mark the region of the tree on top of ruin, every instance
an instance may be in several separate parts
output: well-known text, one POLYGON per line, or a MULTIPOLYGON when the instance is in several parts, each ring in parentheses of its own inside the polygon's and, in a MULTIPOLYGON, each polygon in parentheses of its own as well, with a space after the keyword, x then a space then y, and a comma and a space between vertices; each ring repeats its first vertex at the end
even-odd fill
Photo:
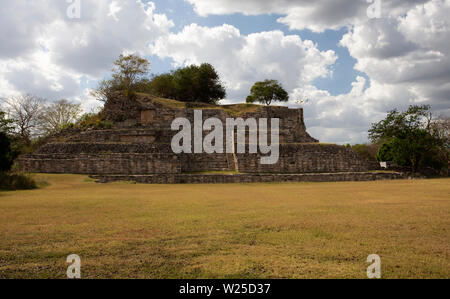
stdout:
POLYGON ((276 80, 267 80, 260 82, 256 82, 251 89, 251 94, 247 98, 246 103, 253 103, 258 102, 266 105, 270 105, 274 102, 288 102, 289 96, 280 83, 276 80))
POLYGON ((114 62, 114 66, 112 70, 112 78, 108 80, 104 80, 100 82, 96 90, 91 91, 91 95, 101 101, 106 102, 110 94, 115 91, 124 91, 129 98, 133 96, 141 82, 146 79, 150 69, 150 63, 148 60, 137 55, 132 54, 126 56, 122 55, 114 62))
POLYGON ((136 55, 127 55, 129 56, 120 55, 119 59, 115 61, 112 76, 114 81, 119 83, 125 91, 132 91, 134 86, 147 75, 150 69, 150 62, 144 58, 142 58, 136 55))
POLYGON ((196 65, 190 65, 162 75, 156 76, 150 81, 148 85, 150 93, 160 97, 169 98, 184 102, 197 102, 211 104, 217 104, 218 102, 226 97, 226 89, 224 85, 221 81, 218 73, 212 65, 208 63, 204 63, 198 66, 196 65))

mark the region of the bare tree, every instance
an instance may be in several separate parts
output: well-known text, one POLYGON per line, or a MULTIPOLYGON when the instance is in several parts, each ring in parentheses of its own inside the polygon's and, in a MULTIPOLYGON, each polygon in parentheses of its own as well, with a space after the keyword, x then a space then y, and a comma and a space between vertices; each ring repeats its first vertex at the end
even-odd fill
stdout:
POLYGON ((119 84, 113 80, 103 80, 98 83, 98 84, 97 88, 93 90, 90 91, 91 96, 95 97, 96 100, 100 101, 105 103, 109 97, 112 92, 116 90, 117 90, 121 89, 117 87, 119 84))
POLYGON ((51 133, 55 132, 59 130, 64 126, 68 125, 75 122, 81 115, 83 111, 81 107, 81 104, 73 103, 65 99, 63 99, 45 106, 41 114, 39 119, 40 127, 44 133, 51 133))
POLYGON ((430 126, 433 134, 443 141, 444 145, 447 149, 450 147, 450 117, 441 116, 433 121, 430 126))
POLYGON ((25 95, 11 96, 5 99, 5 106, 8 118, 12 120, 15 133, 28 144, 31 143, 32 139, 40 134, 39 129, 39 125, 40 119, 46 100, 37 96, 27 94, 25 95))
POLYGON ((150 65, 149 61, 136 55, 127 55, 129 56, 120 55, 119 59, 114 63, 113 74, 112 76, 115 81, 120 83, 124 89, 130 92, 133 90, 133 86, 146 75, 149 71, 150 65))
POLYGON ((113 91, 126 91, 129 97, 135 92, 137 85, 145 80, 150 68, 150 62, 147 60, 136 55, 127 55, 129 56, 120 55, 119 59, 115 61, 112 71, 112 78, 108 80, 104 80, 98 83, 97 89, 91 90, 90 94, 98 100, 105 103, 113 91))

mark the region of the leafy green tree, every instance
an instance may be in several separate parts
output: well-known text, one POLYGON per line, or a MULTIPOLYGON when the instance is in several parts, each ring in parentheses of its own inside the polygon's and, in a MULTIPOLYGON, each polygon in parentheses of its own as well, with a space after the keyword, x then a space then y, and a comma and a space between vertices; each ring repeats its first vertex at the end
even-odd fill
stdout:
POLYGON ((11 138, 10 134, 13 129, 11 125, 13 121, 6 119, 4 111, 0 111, 0 173, 8 171, 12 168, 13 161, 16 156, 15 152, 12 149, 11 138))
POLYGON ((219 75, 211 64, 205 63, 199 66, 196 70, 197 73, 195 77, 196 89, 196 96, 198 99, 197 101, 205 103, 217 104, 218 102, 226 97, 226 91, 225 87, 221 81, 219 75))
POLYGON ((431 167, 437 169, 446 166, 448 159, 448 155, 443 155, 444 150, 444 142, 439 136, 433 133, 433 118, 430 106, 425 105, 423 106, 410 106, 408 110, 401 113, 396 110, 390 112, 385 119, 373 125, 369 132, 369 137, 374 143, 379 142, 383 144, 377 156, 378 160, 394 162, 401 166, 408 166, 412 168, 414 172, 423 167, 431 167))
POLYGON ((216 104, 222 99, 226 97, 226 91, 217 72, 211 64, 205 63, 199 66, 193 65, 178 69, 170 73, 164 74, 154 77, 150 84, 151 93, 157 96, 173 99, 184 102, 198 102, 212 104, 216 104))
POLYGON ((150 82, 149 85, 149 93, 150 93, 163 98, 174 99, 177 97, 176 92, 174 81, 174 78, 172 73, 166 73, 154 77, 150 82))
POLYGON ((173 72, 173 82, 175 89, 175 99, 184 102, 197 102, 213 104, 217 104, 221 99, 225 98, 226 94, 225 88, 221 82, 218 74, 211 64, 205 63, 199 66, 193 65, 181 68, 173 72))
POLYGON ((422 106, 410 106, 407 111, 401 113, 396 110, 389 112, 386 118, 378 123, 372 125, 372 127, 369 131, 369 138, 373 141, 378 141, 382 139, 387 139, 395 137, 400 138, 404 138, 414 130, 423 129, 427 130, 430 128, 432 121, 432 115, 430 111, 431 107, 427 104, 422 106))
POLYGON ((12 126, 13 120, 7 119, 6 120, 5 113, 6 112, 0 111, 0 132, 6 133, 8 134, 12 131, 13 127, 12 126))
POLYGON ((9 171, 11 169, 15 156, 16 156, 13 151, 11 147, 11 140, 9 136, 4 132, 0 132, 0 173, 9 171))
POLYGON ((247 98, 246 103, 253 103, 258 102, 266 105, 270 105, 274 102, 286 102, 289 100, 289 96, 280 83, 276 80, 267 80, 260 82, 256 82, 251 89, 251 94, 247 98))

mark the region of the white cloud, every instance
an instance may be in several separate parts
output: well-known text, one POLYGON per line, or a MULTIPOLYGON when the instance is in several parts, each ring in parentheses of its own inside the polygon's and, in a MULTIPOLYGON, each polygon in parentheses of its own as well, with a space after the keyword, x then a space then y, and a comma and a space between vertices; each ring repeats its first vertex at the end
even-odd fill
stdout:
POLYGON ((309 29, 316 32, 348 26, 349 32, 342 38, 341 45, 346 47, 357 62, 355 68, 370 77, 368 82, 362 77, 357 78, 350 93, 333 97, 328 91, 319 90, 305 80, 291 91, 291 99, 310 99, 305 106, 305 113, 311 132, 323 141, 342 142, 360 142, 366 140, 370 123, 380 120, 387 111, 395 108, 404 109, 413 104, 431 104, 437 113, 450 114, 450 33, 450 0, 418 0, 412 1, 382 0, 382 19, 368 19, 367 10, 370 4, 365 0, 310 1, 258 0, 241 1, 235 0, 189 0, 199 15, 241 13, 251 15, 270 13, 282 14, 278 21, 287 25, 292 29, 309 29))
MULTIPOLYGON (((403 99, 409 98, 409 103, 430 103, 438 110, 449 109, 450 95, 449 83, 450 79, 450 21, 447 16, 450 15, 450 1, 435 0, 412 9, 404 16, 388 20, 375 20, 358 25, 342 38, 341 44, 349 49, 351 55, 357 59, 356 69, 366 73, 373 82, 385 85, 390 85, 394 88, 405 92, 403 99)), ((396 99, 391 96, 392 101, 400 101, 396 99)))
POLYGON ((114 1, 110 4, 109 9, 109 11, 108 16, 113 17, 114 20, 118 22, 119 20, 116 14, 122 10, 122 7, 115 1, 114 1))
POLYGON ((347 94, 335 96, 324 90, 320 90, 313 85, 315 79, 332 75, 333 66, 337 58, 333 51, 320 51, 317 45, 296 35, 287 35, 280 31, 273 31, 244 35, 235 27, 228 25, 210 28, 191 24, 176 34, 172 33, 173 22, 163 14, 156 14, 155 4, 132 0, 119 1, 115 0, 82 1, 82 16, 80 20, 67 18, 66 11, 69 4, 60 0, 45 0, 39 1, 17 0, 2 3, 0 11, 0 96, 21 92, 29 92, 53 99, 65 97, 81 101, 88 111, 97 104, 87 93, 85 80, 95 81, 110 69, 112 63, 120 53, 137 52, 141 54, 155 54, 173 59, 176 66, 209 62, 214 65, 227 85, 229 95, 227 103, 245 100, 251 86, 256 81, 271 78, 280 80, 290 92, 293 107, 296 99, 310 99, 304 106, 308 125, 312 134, 323 141, 340 142, 360 142, 366 140, 369 123, 380 120, 388 110, 395 108, 403 109, 413 103, 429 103, 440 113, 450 113, 450 0, 382 0, 382 19, 368 19, 366 11, 370 4, 365 0, 308 1, 304 0, 189 0, 199 15, 242 13, 247 15, 280 14, 279 21, 293 29, 308 29, 318 32, 347 26, 349 30, 339 45, 347 48, 357 62, 354 68, 366 74, 369 80, 359 76, 353 84, 352 91, 347 94))
POLYGON ((280 31, 263 32, 249 35, 241 35, 238 29, 230 25, 225 25, 213 28, 203 27, 193 24, 186 27, 179 34, 171 34, 167 37, 161 38, 151 47, 154 54, 164 58, 169 57, 173 59, 176 65, 195 64, 206 62, 213 64, 220 74, 227 86, 229 100, 240 101, 245 100, 252 84, 258 81, 266 79, 276 79, 281 81, 287 89, 292 90, 298 86, 312 82, 316 78, 329 76, 331 72, 330 67, 337 58, 333 51, 319 51, 311 41, 304 41, 297 35, 285 35, 280 31))
POLYGON ((356 69, 369 75, 370 83, 361 77, 357 78, 350 93, 337 96, 333 96, 312 86, 301 87, 294 90, 293 97, 312 99, 305 105, 305 112, 311 133, 326 141, 345 143, 350 142, 354 143, 366 140, 370 124, 383 118, 388 110, 396 109, 404 109, 413 104, 430 104, 437 114, 450 114, 450 21, 446 16, 450 15, 450 1, 436 0, 409 10, 404 16, 388 19, 371 20, 354 26, 342 39, 341 44, 349 49, 351 55, 357 60, 356 69))
MULTIPOLYGON (((272 14, 280 14, 279 22, 287 25, 292 29, 309 29, 316 32, 321 32, 327 29, 335 29, 361 22, 365 22, 368 18, 367 11, 371 4, 364 0, 319 0, 315 1, 305 0, 248 0, 244 1, 240 0, 186 0, 194 6, 196 12, 201 16, 241 13, 247 15, 272 14)), ((418 4, 426 2, 428 0, 382 0, 382 17, 389 17, 403 15, 408 9, 413 7, 418 4)))
POLYGON ((0 86, 6 86, 0 92, 0 97, 19 92, 28 92, 35 93, 53 100, 63 97, 71 98, 78 97, 83 93, 80 83, 82 77, 97 79, 110 69, 113 61, 123 52, 138 52, 143 55, 148 54, 148 44, 161 36, 168 34, 173 23, 163 15, 155 13, 155 5, 151 2, 145 4, 137 0, 115 1, 106 0, 94 1, 82 1, 82 13, 80 19, 69 19, 66 12, 69 5, 66 1, 54 0, 31 1, 19 0, 3 2, 0 12, 0 27, 2 31, 0 38, 0 86))
POLYGON ((124 51, 137 52, 144 54, 148 54, 147 45, 161 36, 167 35, 173 23, 164 16, 154 13, 155 5, 151 2, 145 5, 139 1, 130 0, 118 2, 103 0, 99 1, 84 2, 83 12, 88 12, 79 22, 75 21, 69 22, 65 19, 52 23, 45 32, 46 45, 52 52, 55 62, 77 72, 89 75, 98 76, 108 69, 113 61, 124 51))

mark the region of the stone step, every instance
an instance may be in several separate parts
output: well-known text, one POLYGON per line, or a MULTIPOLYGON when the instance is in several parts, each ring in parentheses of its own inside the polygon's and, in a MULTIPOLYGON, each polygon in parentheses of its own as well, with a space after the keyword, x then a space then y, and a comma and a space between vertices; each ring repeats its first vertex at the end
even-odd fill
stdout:
POLYGON ((68 142, 64 143, 50 143, 40 148, 36 153, 37 154, 92 154, 119 153, 133 153, 137 154, 152 153, 171 153, 171 148, 170 144, 161 144, 139 143, 115 142, 68 142))
POLYGON ((213 184, 236 183, 263 183, 286 182, 332 182, 355 181, 395 180, 408 178, 404 174, 392 172, 346 172, 342 173, 321 173, 299 174, 169 174, 147 175, 94 175, 90 177, 94 179, 99 183, 107 183, 121 181, 130 181, 138 183, 151 184, 213 184))

